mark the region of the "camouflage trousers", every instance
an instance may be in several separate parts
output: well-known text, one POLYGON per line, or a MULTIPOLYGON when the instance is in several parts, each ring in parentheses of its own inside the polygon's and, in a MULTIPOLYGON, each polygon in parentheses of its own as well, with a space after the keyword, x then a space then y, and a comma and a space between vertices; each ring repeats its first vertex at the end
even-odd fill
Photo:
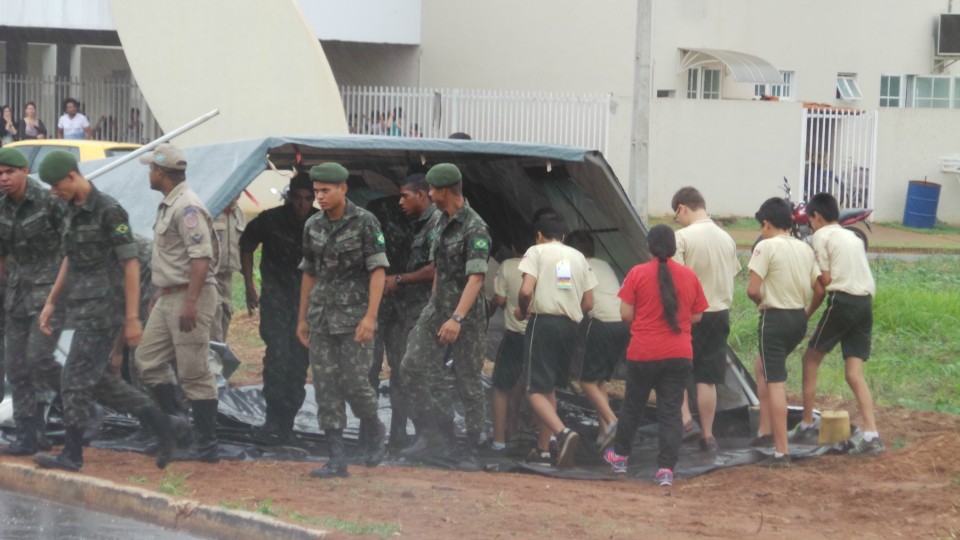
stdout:
POLYGON ((278 295, 264 295, 260 302, 260 335, 266 345, 263 361, 263 396, 268 405, 295 414, 302 406, 306 393, 305 388, 306 376, 309 365, 309 350, 300 343, 296 333, 298 314, 298 299, 293 297, 288 298, 278 295))
POLYGON ((134 414, 154 405, 151 399, 145 394, 106 370, 110 362, 112 349, 119 332, 119 327, 104 329, 76 330, 73 336, 69 354, 62 371, 61 390, 64 412, 64 426, 84 429, 89 422, 92 405, 96 402, 120 412, 134 414))
POLYGON ((456 342, 450 345, 440 344, 437 335, 442 324, 449 318, 445 315, 437 314, 432 305, 428 305, 423 311, 415 326, 409 335, 401 369, 404 390, 412 418, 418 421, 441 422, 453 418, 453 407, 445 376, 445 361, 452 354, 458 392, 463 405, 467 434, 479 434, 483 432, 485 413, 485 402, 481 376, 485 350, 486 328, 484 322, 464 322, 456 342))
POLYGON ((355 342, 353 333, 333 334, 325 331, 311 332, 309 357, 318 410, 319 427, 323 430, 342 429, 346 426, 346 418, 345 403, 349 403, 354 415, 362 419, 377 415, 378 399, 368 380, 367 375, 371 364, 374 347, 373 343, 359 344, 355 342))
MULTIPOLYGON (((54 331, 53 335, 47 336, 40 331, 38 317, 8 317, 5 324, 6 344, 5 360, 7 377, 13 386, 13 395, 14 419, 18 424, 35 416, 37 401, 49 402, 60 389, 61 366, 53 356, 61 333, 59 329, 54 331)), ((59 328, 63 325, 55 321, 51 324, 55 328, 59 328)))
POLYGON ((225 343, 227 339, 233 312, 232 295, 233 272, 216 274, 216 285, 219 301, 216 306, 214 315, 210 327, 210 340, 225 343))
POLYGON ((406 320, 398 320, 394 319, 386 320, 381 319, 377 330, 378 352, 383 354, 374 354, 373 365, 370 374, 371 383, 374 388, 378 389, 379 376, 384 353, 390 370, 390 401, 393 414, 408 416, 407 400, 402 382, 401 365, 405 353, 408 336, 414 325, 406 320))

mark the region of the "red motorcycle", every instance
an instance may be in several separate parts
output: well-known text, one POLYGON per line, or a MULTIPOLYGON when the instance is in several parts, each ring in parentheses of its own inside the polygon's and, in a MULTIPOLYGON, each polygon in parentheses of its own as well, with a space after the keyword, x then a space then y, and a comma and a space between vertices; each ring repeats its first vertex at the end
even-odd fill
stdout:
MULTIPOLYGON (((794 237, 808 243, 812 241, 813 230, 810 224, 810 217, 806 211, 806 200, 795 204, 792 200, 792 191, 788 180, 784 176, 782 188, 786 195, 784 199, 790 206, 792 210, 793 224, 790 232, 794 237)), ((838 222, 843 227, 853 232, 863 241, 866 250, 869 244, 866 233, 861 229, 852 225, 861 221, 872 233, 872 229, 867 219, 872 213, 873 209, 861 208, 853 208, 849 209, 841 209, 838 222)))

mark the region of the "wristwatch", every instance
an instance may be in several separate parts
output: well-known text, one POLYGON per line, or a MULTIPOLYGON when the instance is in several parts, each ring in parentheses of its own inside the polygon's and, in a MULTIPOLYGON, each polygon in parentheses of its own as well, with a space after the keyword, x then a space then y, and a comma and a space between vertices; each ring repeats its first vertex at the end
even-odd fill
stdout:
POLYGON ((398 274, 399 275, 396 275, 395 283, 398 285, 400 285, 402 280, 402 275, 398 274))
POLYGON ((457 314, 453 314, 451 317, 451 319, 458 323, 462 323, 463 319, 464 318, 457 314))

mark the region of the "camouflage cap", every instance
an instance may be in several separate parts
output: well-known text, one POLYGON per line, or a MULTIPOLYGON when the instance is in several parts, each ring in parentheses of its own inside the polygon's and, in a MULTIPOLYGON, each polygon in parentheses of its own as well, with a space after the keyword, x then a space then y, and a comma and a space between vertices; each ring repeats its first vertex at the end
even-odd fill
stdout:
POLYGON ((77 160, 75 156, 69 152, 61 150, 53 150, 43 160, 37 169, 41 180, 50 185, 54 185, 65 178, 73 171, 78 171, 77 160))
POLYGON ((310 169, 309 175, 312 182, 328 183, 335 184, 346 182, 349 175, 348 170, 340 164, 332 162, 328 162, 320 165, 314 166, 310 169))
POLYGON ((455 185, 461 182, 462 178, 461 172, 456 165, 449 163, 440 163, 431 168, 426 175, 426 180, 431 186, 439 188, 447 187, 455 185))
POLYGON ((0 148, 0 165, 6 165, 9 167, 15 167, 19 169, 31 166, 27 161, 27 157, 23 155, 20 151, 15 148, 0 148))

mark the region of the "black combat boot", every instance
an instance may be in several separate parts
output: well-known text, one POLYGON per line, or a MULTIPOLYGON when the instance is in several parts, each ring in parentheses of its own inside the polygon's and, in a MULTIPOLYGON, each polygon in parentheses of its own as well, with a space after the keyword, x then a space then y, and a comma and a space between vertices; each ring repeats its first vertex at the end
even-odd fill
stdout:
POLYGON ((365 459, 364 464, 368 467, 375 467, 383 461, 385 454, 385 444, 386 430, 385 426, 379 419, 377 415, 372 416, 361 420, 360 427, 360 431, 365 433, 365 459))
POLYGON ((192 405, 195 436, 193 442, 188 450, 173 457, 172 461, 198 461, 208 463, 218 463, 220 459, 218 443, 216 433, 216 419, 218 400, 212 399, 210 400, 197 400, 191 401, 192 405))
POLYGON ((43 468, 53 468, 76 472, 81 470, 83 463, 82 451, 83 429, 72 427, 66 427, 65 434, 64 446, 59 455, 37 455, 35 459, 38 465, 43 468))
POLYGON ((394 449, 400 449, 404 448, 410 444, 410 438, 406 431, 408 419, 405 405, 400 394, 400 388, 391 384, 390 391, 391 414, 390 431, 388 445, 394 449))
POLYGON ((43 402, 38 402, 37 404, 35 417, 37 424, 37 445, 38 451, 49 451, 52 449, 52 445, 49 441, 46 431, 47 425, 47 418, 46 414, 48 404, 43 402))
POLYGON ((318 478, 332 478, 336 477, 345 478, 349 476, 348 467, 344 446, 342 429, 327 429, 325 433, 330 453, 329 459, 323 467, 313 470, 310 474, 311 477, 318 478))
POLYGON ((165 414, 155 407, 145 407, 137 415, 142 424, 158 435, 158 447, 156 455, 156 464, 158 468, 164 469, 170 461, 178 439, 182 434, 190 431, 189 423, 182 417, 165 414))
POLYGON ((15 431, 17 439, 6 448, 0 450, 4 455, 19 456, 26 456, 36 454, 38 450, 37 427, 38 424, 35 418, 18 421, 15 431))
POLYGON ((414 420, 417 431, 417 435, 412 445, 398 452, 398 456, 409 459, 432 455, 445 455, 448 451, 448 446, 445 438, 437 428, 436 426, 431 423, 418 420, 414 420))
POLYGON ((266 416, 264 424, 260 427, 255 429, 254 438, 261 444, 270 446, 286 444, 290 442, 292 435, 293 416, 288 409, 276 403, 266 402, 266 416))
POLYGON ((178 447, 184 449, 189 447, 193 438, 192 432, 189 428, 189 422, 186 422, 186 417, 179 405, 176 395, 176 385, 169 383, 153 386, 151 392, 160 409, 164 414, 181 418, 187 425, 188 429, 177 432, 177 438, 176 442, 178 447))

